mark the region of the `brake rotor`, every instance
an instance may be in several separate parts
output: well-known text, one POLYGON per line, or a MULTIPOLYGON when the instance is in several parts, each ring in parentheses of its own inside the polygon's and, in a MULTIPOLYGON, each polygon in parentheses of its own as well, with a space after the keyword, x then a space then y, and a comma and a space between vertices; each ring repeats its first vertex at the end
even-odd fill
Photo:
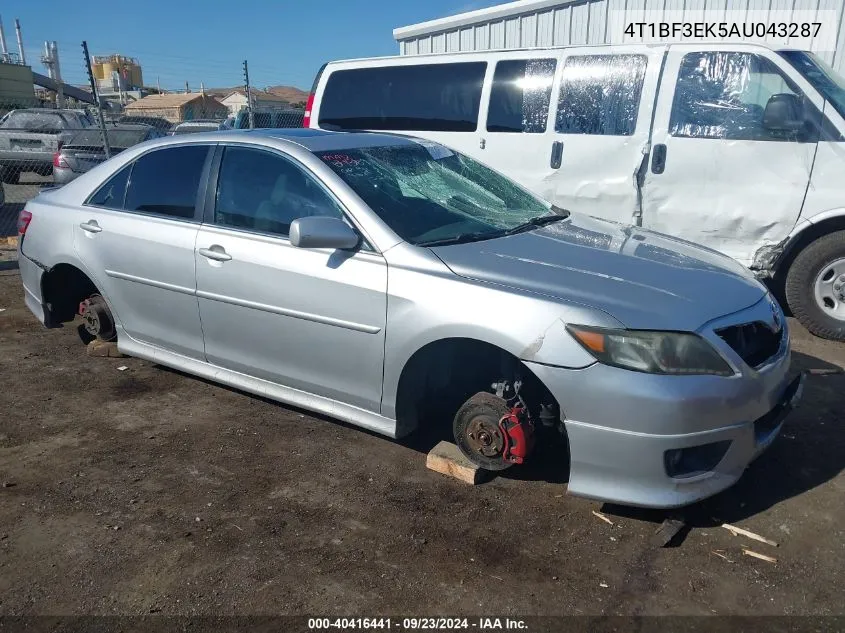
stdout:
POLYGON ((466 457, 479 466, 487 470, 504 470, 512 464, 505 460, 506 439, 500 426, 500 421, 509 411, 506 401, 489 393, 481 392, 471 397, 460 407, 453 421, 453 432, 456 445, 466 457))
POLYGON ((107 304, 103 298, 99 295, 93 295, 81 304, 79 312, 82 318, 85 331, 91 336, 107 341, 113 340, 116 336, 116 332, 113 319, 107 304))

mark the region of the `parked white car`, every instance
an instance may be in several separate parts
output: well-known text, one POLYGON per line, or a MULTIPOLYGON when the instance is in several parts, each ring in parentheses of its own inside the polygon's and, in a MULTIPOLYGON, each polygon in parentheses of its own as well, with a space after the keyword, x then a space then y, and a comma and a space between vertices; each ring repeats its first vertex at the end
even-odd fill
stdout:
POLYGON ((306 112, 306 126, 335 130, 367 129, 402 132, 444 143, 499 170, 560 207, 677 236, 723 252, 764 276, 783 284, 790 309, 807 328, 817 335, 845 341, 845 158, 845 81, 812 53, 747 44, 699 45, 618 45, 397 57, 333 62, 324 66, 316 79, 306 112))

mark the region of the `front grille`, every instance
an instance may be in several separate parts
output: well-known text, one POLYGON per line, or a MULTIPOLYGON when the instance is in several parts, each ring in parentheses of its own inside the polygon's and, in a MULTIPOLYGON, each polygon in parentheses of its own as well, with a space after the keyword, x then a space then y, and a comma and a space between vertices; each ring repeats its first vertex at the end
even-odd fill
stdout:
POLYGON ((776 354, 780 347, 784 331, 782 327, 776 332, 771 329, 765 324, 761 322, 756 322, 732 326, 716 330, 716 334, 722 338, 748 365, 754 368, 759 367, 776 354))

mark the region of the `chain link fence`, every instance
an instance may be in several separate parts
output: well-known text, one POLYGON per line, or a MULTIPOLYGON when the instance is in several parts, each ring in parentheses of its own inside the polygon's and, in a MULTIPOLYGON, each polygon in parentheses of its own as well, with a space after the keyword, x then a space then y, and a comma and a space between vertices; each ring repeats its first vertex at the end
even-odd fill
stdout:
POLYGON ((17 216, 26 203, 45 188, 62 186, 116 154, 140 142, 165 136, 234 129, 302 127, 304 111, 283 102, 267 107, 240 108, 234 111, 219 101, 221 97, 199 92, 176 92, 145 95, 142 89, 137 100, 122 96, 118 102, 101 100, 109 106, 103 109, 103 128, 96 107, 82 101, 66 99, 63 108, 56 107, 56 95, 48 93, 42 97, 6 99, 0 94, 0 219, 0 241, 17 235, 17 216))

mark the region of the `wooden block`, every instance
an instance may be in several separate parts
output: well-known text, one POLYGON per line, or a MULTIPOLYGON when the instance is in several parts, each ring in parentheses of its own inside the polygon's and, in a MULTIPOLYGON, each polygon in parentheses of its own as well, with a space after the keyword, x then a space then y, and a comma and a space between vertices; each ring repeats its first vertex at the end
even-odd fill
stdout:
POLYGON ((86 351, 89 356, 100 357, 122 358, 126 356, 119 351, 116 342, 112 341, 107 342, 97 339, 95 339, 89 343, 86 351))
POLYGON ((450 476, 466 483, 473 485, 484 482, 490 473, 479 467, 463 455, 456 445, 442 440, 428 453, 426 463, 427 468, 439 473, 450 476))

